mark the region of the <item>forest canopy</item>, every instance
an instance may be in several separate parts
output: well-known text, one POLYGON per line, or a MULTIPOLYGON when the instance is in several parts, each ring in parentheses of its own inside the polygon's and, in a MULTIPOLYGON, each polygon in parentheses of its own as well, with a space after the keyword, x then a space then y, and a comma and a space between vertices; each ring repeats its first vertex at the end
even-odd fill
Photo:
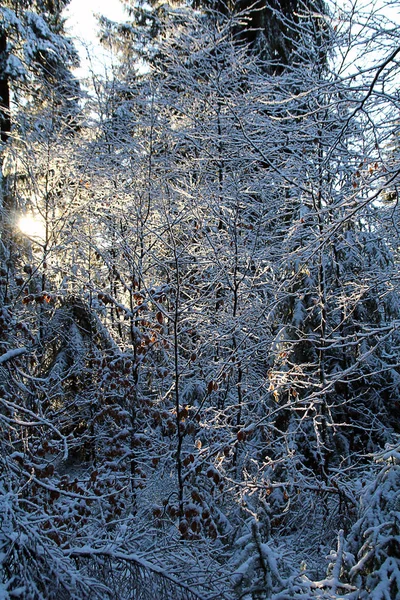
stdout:
POLYGON ((74 73, 80 61, 72 39, 66 34, 64 12, 69 0, 5 0, 0 11, 0 600, 160 599, 183 600, 393 600, 400 596, 400 449, 399 115, 400 104, 398 2, 337 4, 320 0, 124 2, 127 20, 119 24, 99 15, 99 39, 113 54, 113 66, 79 81, 74 73))

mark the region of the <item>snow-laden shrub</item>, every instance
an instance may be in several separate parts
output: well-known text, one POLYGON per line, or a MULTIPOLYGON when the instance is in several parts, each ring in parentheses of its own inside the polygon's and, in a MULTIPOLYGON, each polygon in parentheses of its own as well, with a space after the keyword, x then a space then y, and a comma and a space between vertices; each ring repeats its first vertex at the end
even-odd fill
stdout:
POLYGON ((24 499, 7 484, 0 481, 0 600, 22 599, 27 600, 73 600, 109 598, 106 587, 84 576, 73 561, 66 556, 61 548, 41 530, 41 525, 47 517, 31 499, 24 499))
POLYGON ((258 520, 251 518, 245 524, 245 532, 235 543, 237 550, 233 557, 234 571, 233 575, 234 591, 237 597, 244 600, 309 600, 314 597, 315 585, 306 575, 301 566, 296 564, 295 558, 286 546, 277 544, 272 538, 265 540, 265 528, 258 520))
POLYGON ((384 463, 374 481, 366 487, 361 499, 360 517, 354 525, 348 537, 346 547, 349 564, 344 567, 351 583, 357 590, 356 594, 351 596, 360 600, 392 600, 400 597, 400 446, 389 448, 386 452, 377 456, 377 462, 384 463))

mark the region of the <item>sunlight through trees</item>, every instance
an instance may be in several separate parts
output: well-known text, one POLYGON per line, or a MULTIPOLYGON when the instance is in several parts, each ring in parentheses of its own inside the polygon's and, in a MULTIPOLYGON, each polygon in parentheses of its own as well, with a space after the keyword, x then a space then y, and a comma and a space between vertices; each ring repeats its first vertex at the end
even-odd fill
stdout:
POLYGON ((400 595, 399 395, 400 391, 399 212, 399 29, 382 7, 303 0, 231 3, 202 1, 188 3, 124 2, 126 21, 118 23, 99 15, 99 39, 114 55, 105 77, 94 73, 83 83, 76 80, 77 55, 61 14, 69 2, 7 0, 0 9, 0 203, 0 599, 96 599, 391 600, 400 595))

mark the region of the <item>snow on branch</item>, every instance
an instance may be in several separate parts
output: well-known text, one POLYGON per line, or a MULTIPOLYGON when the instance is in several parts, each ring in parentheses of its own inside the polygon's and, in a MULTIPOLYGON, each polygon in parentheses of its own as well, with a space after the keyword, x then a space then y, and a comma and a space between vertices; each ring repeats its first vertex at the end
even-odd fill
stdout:
POLYGON ((27 349, 26 347, 21 347, 23 348, 19 348, 11 350, 0 356, 0 364, 3 364, 21 355, 26 354, 28 350, 27 349))
MULTIPOLYGON (((155 578, 153 591, 164 594, 159 599, 173 597, 177 600, 210 600, 218 598, 222 600, 225 596, 219 592, 217 597, 214 594, 205 596, 187 584, 179 580, 161 567, 150 562, 135 554, 127 554, 109 549, 98 549, 87 546, 80 548, 75 548, 69 549, 65 552, 69 558, 86 558, 107 557, 117 562, 122 561, 135 570, 135 580, 140 587, 140 579, 144 587, 149 590, 149 575, 155 578), (162 580, 161 587, 157 583, 157 578, 162 580), (141 575, 144 570, 145 576, 141 575)), ((147 591, 144 597, 147 598, 147 591)))

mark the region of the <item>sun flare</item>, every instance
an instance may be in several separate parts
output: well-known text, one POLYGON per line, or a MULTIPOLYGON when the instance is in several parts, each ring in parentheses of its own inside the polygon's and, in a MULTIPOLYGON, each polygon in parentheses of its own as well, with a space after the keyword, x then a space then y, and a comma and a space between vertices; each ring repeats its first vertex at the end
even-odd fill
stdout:
POLYGON ((21 216, 18 222, 18 227, 20 231, 28 237, 35 238, 43 240, 45 236, 45 227, 42 219, 34 214, 26 214, 21 216))

